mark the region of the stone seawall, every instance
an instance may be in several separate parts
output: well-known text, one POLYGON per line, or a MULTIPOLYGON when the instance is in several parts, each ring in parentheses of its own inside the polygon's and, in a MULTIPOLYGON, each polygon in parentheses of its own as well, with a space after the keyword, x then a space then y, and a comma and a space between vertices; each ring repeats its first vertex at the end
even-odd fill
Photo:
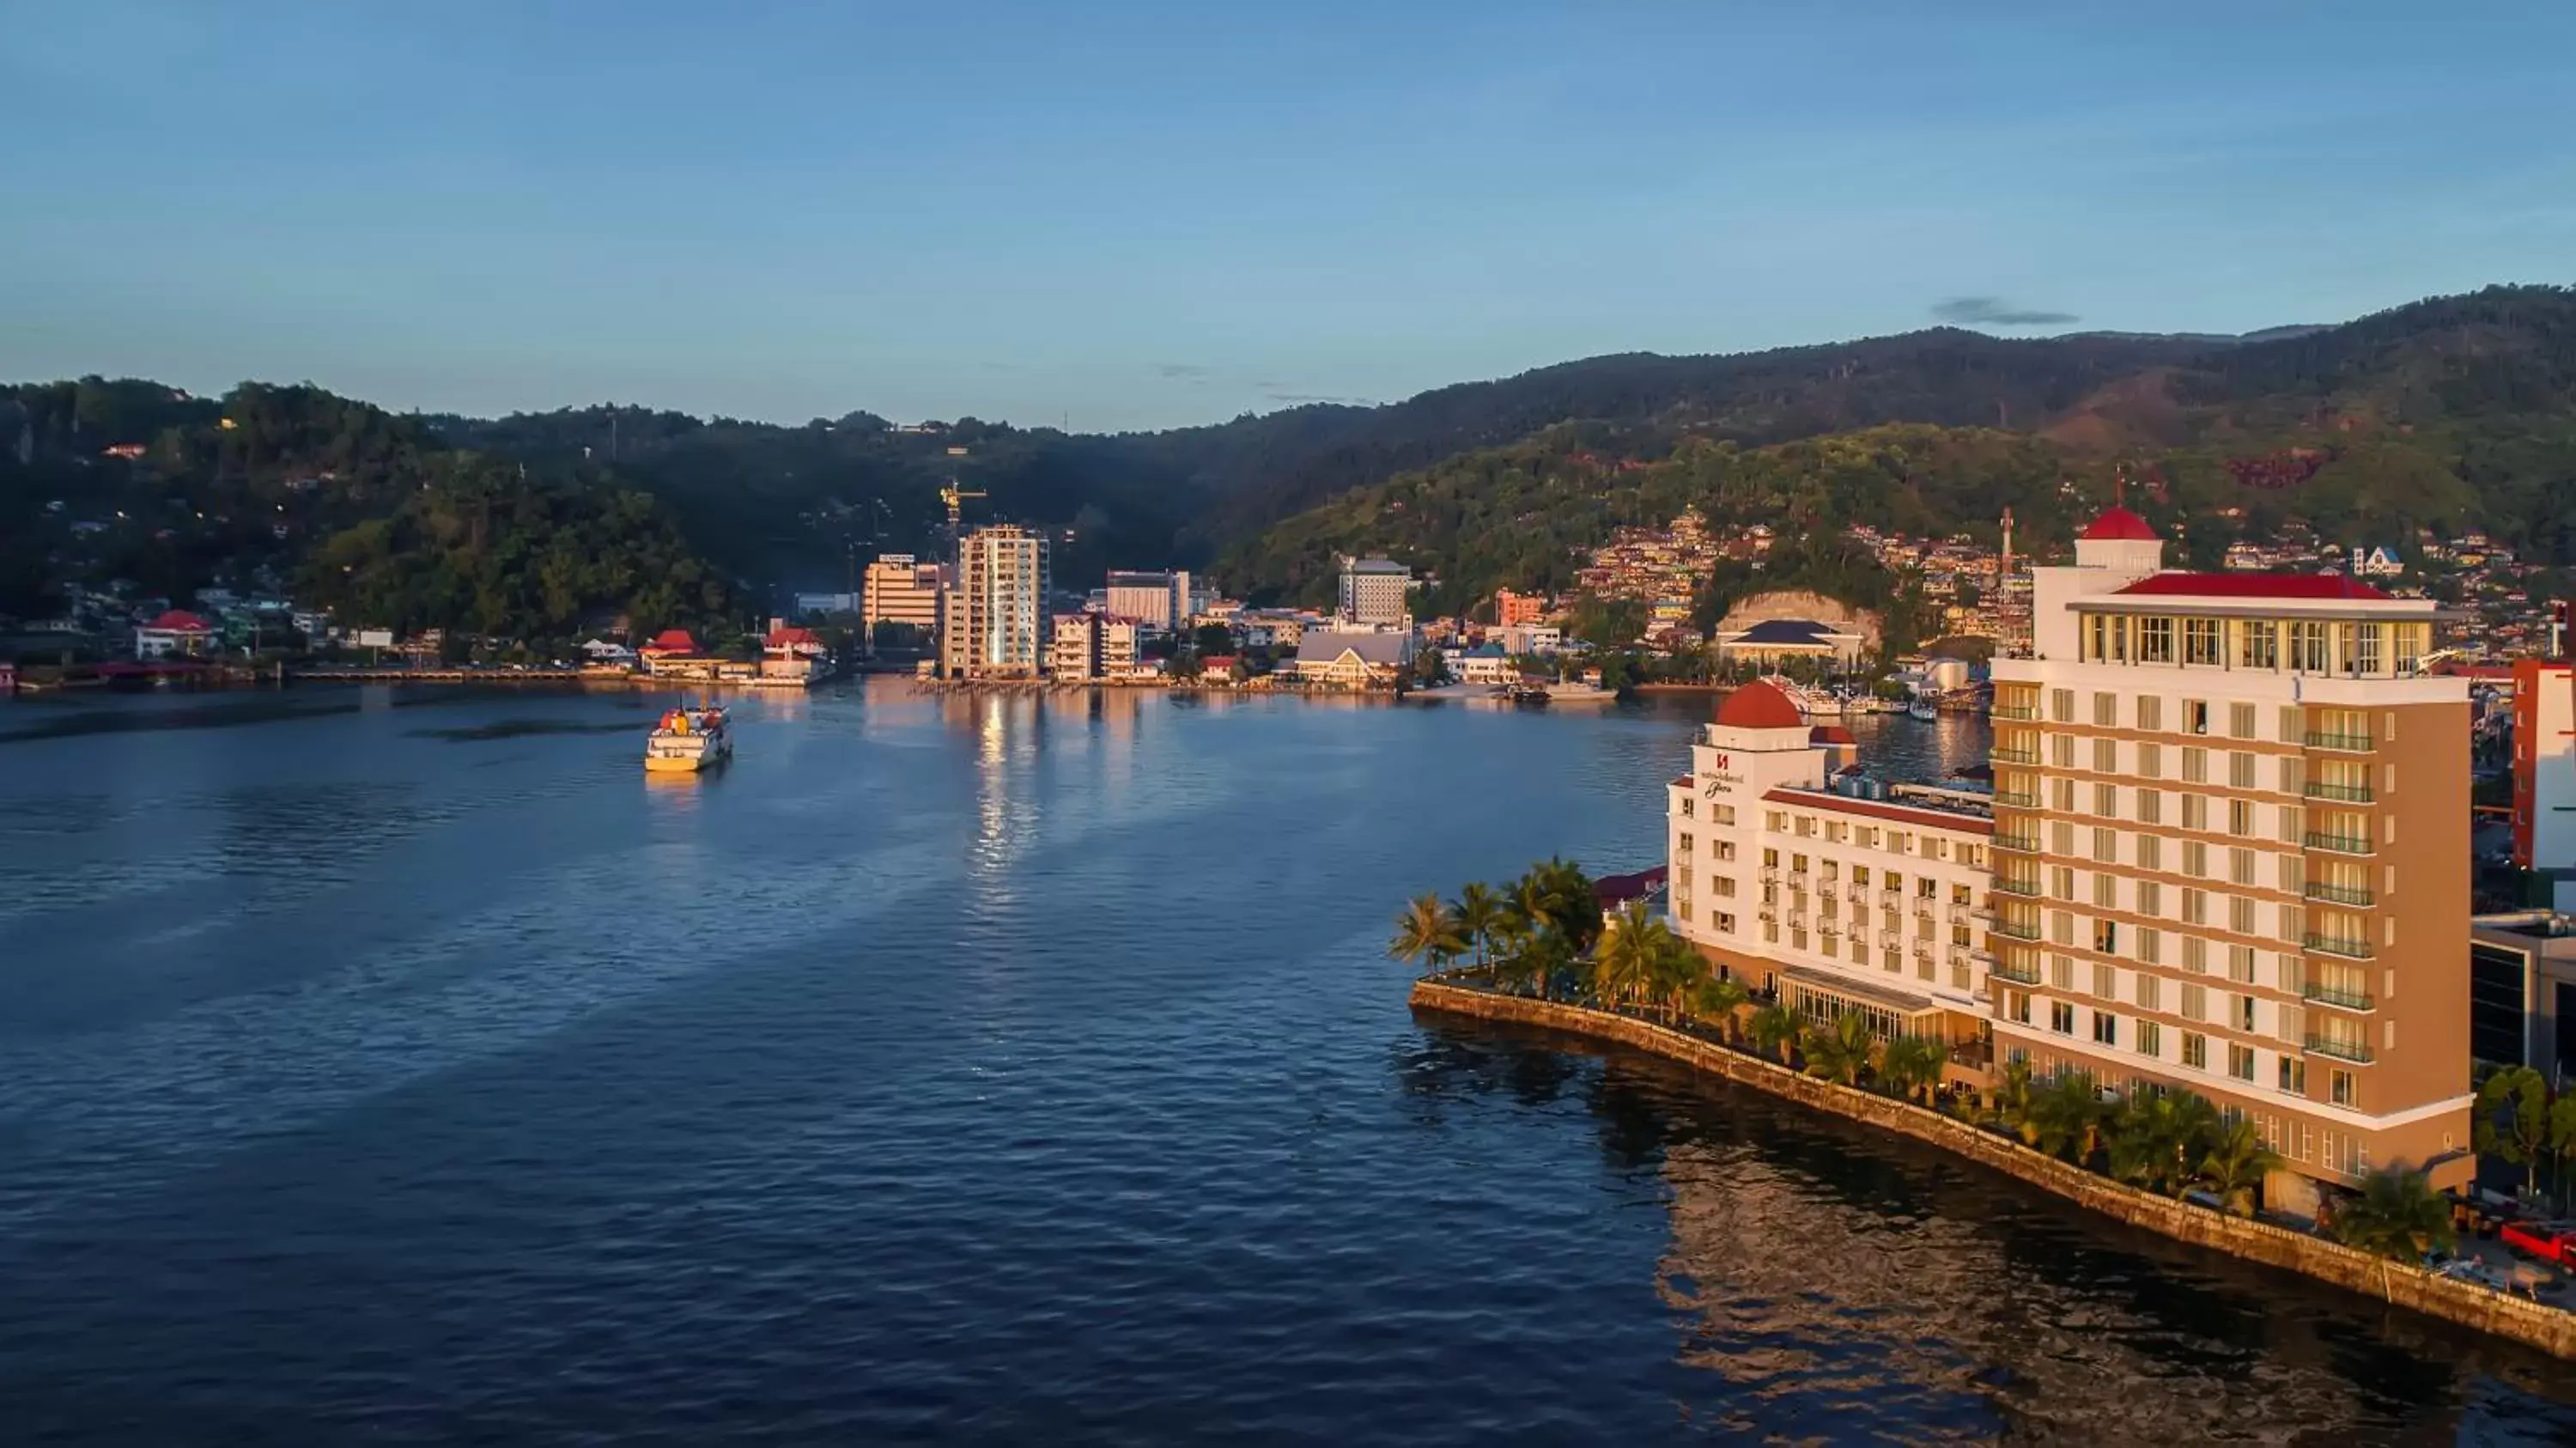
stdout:
POLYGON ((1426 980, 1415 983, 1410 1001, 1417 1009, 1554 1029, 1649 1051, 1804 1105, 1907 1135, 2000 1170, 2092 1210, 2158 1234, 2300 1273, 2441 1319, 2523 1343, 2562 1358, 2576 1359, 2576 1314, 2447 1278, 2265 1222, 2246 1220, 2140 1191, 1938 1112, 1815 1077, 1648 1022, 1577 1006, 1525 999, 1426 980))

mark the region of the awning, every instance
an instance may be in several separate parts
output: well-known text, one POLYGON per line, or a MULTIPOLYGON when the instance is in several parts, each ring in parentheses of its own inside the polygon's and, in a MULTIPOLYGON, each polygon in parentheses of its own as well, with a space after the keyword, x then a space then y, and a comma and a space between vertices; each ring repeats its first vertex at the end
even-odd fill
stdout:
POLYGON ((1792 966, 1779 973, 1780 979, 1808 993, 1839 998, 1909 1015, 1946 1012, 1954 1008, 1931 998, 1802 966, 1792 966))

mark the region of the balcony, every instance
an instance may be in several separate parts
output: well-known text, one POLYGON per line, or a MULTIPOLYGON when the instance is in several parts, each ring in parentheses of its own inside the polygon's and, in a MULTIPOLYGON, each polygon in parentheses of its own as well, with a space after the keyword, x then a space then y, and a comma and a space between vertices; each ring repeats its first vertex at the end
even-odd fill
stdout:
POLYGON ((2311 798, 2353 803, 2370 803, 2374 801, 2374 792, 2368 785, 2339 784, 2310 781, 2303 786, 2304 796, 2311 798))
POLYGON ((1780 880, 1781 872, 1778 866, 1767 865, 1760 868, 1758 877, 1761 882, 1775 884, 1780 880))
POLYGON ((2036 766, 2042 762, 2038 750, 2021 750, 1997 746, 1990 749, 1990 761, 1997 763, 2036 766))
POLYGON ((2305 1000, 2340 1009, 2363 1012, 2375 1010, 2375 999, 2366 993, 2342 990, 2310 982, 2303 982, 2299 991, 2305 1000))
POLYGON ((1990 933, 2012 939, 2035 942, 2042 938, 2041 928, 2037 921, 2026 922, 2007 920, 1999 918, 1989 926, 1990 933))
POLYGON ((2357 1040, 2332 1039, 2309 1034, 2303 1041, 2306 1052, 2355 1063, 2368 1064, 2374 1060, 2371 1050, 2364 1041, 2357 1040))
POLYGON ((1998 700, 1989 711, 1993 719, 2032 722, 2038 721, 2042 715, 2036 702, 2030 704, 2006 703, 1998 700))
POLYGON ((2368 837, 2325 834, 2310 832, 2304 838, 2306 849, 2360 856, 2370 856, 2375 852, 2372 842, 2368 837))
POLYGON ((2374 741, 2371 735, 2315 732, 2309 732, 2304 735, 2304 742, 2307 748, 2354 752, 2370 752, 2374 747, 2374 741))
POLYGON ((2035 809, 2039 807, 2039 796, 2035 793, 2024 793, 2005 791, 1998 788, 1993 797, 1995 804, 2000 807, 2024 809, 2035 809))
POLYGON ((1992 888, 1997 891, 2014 895, 2035 898, 2042 894, 2042 884, 2036 880, 2024 880, 1998 876, 1992 882, 1992 888))
POLYGON ((2345 886, 2311 881, 2304 885, 2303 894, 2307 899, 2355 907, 2367 907, 2375 904, 2375 893, 2367 887, 2345 886))
POLYGON ((2035 964, 2022 964, 1999 958, 1989 966, 1989 975, 1993 978, 2025 985, 2038 985, 2043 977, 2040 968, 2035 964))
POLYGON ((2015 835, 1999 832, 1992 837, 1993 847, 1998 851, 2036 855, 2041 852, 2040 840, 2036 835, 2015 835))
POLYGON ((2311 933, 2303 936, 2303 946, 2309 952, 2327 954, 2358 960, 2370 960, 2376 953, 2369 942, 2357 938, 2326 936, 2311 933))
POLYGON ((1823 900, 1828 902, 1837 901, 1840 897, 1840 886, 1833 882, 1826 882, 1818 886, 1816 893, 1823 900))

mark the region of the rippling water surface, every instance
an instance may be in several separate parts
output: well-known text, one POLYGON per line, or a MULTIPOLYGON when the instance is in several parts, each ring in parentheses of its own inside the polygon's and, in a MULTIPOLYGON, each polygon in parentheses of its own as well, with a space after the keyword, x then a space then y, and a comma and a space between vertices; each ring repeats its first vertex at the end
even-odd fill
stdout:
MULTIPOLYGON (((1585 713, 1169 699, 924 698, 888 685, 746 706, 738 762, 709 780, 646 781, 636 759, 654 699, 309 692, 0 707, 0 1440, 15 1442, 1255 1442, 1936 1441, 2576 1442, 2576 1370, 2351 1297, 2125 1232, 1959 1163, 1639 1058, 1411 1017, 1382 938, 1400 899, 1562 851, 1606 872, 1655 862, 1662 794, 1702 704, 1585 713)), ((1974 724, 1868 721, 1872 747, 1926 774, 1977 755, 1974 724)))

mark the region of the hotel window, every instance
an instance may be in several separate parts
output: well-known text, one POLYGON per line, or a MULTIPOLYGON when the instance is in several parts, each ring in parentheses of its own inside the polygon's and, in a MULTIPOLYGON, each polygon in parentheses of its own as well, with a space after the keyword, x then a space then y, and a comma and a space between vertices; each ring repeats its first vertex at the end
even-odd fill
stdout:
POLYGON ((2196 974, 2206 974, 2206 941, 2197 935, 2184 935, 2183 940, 2183 959, 2185 971, 2196 974))
POLYGON ((2093 722, 2096 727, 2106 728, 2117 727, 2117 695, 2109 692, 2095 692, 2092 697, 2093 713, 2093 722))
POLYGON ((2255 977, 2255 952, 2251 946, 2231 945, 2229 949, 2229 974, 2231 979, 2240 983, 2251 984, 2255 977))
MULTIPOLYGON (((2138 959, 2144 964, 2153 965, 2161 964, 2161 943, 2162 933, 2158 930, 2142 928, 2137 934, 2138 959)), ((2153 977, 2142 977, 2142 979, 2152 981, 2153 977)))
POLYGON ((1871 873, 1868 866, 1857 865, 1852 869, 1851 882, 1856 891, 1865 890, 1871 882, 1871 873))
MULTIPOLYGON (((2161 700, 2159 696, 2142 694, 2136 700, 2137 729, 2144 732, 2156 732, 2161 730, 2161 700)), ((2142 772, 2152 772, 2147 770, 2142 765, 2142 772)))
POLYGON ((2292 669, 2305 673, 2323 673, 2330 671, 2330 651, 2328 627, 2324 622, 2300 620, 2291 622, 2289 643, 2292 669))
POLYGON ((2098 827, 2092 830, 2092 857, 2096 862, 2109 863, 2116 862, 2118 832, 2112 829, 2098 827))
POLYGON ((1733 862, 1737 857, 1737 847, 1734 842, 1725 840, 1714 841, 1715 857, 1722 862, 1733 862))
MULTIPOLYGON (((2240 848, 2230 848, 2229 854, 2231 883, 2250 887, 2256 883, 2257 865, 2257 855, 2252 849, 2240 848)), ((2243 902, 2250 907, 2250 902, 2243 902)))
POLYGON ((1825 827, 1825 838, 1831 843, 1843 843, 1848 841, 1849 827, 1844 821, 1828 821, 1825 827))
POLYGON ((2097 1043, 2114 1046, 2118 1045, 2118 1017, 2106 1012, 2094 1011, 2092 1019, 2092 1038, 2097 1043))
POLYGON ((1927 837, 1925 841, 1927 857, 1937 860, 1949 858, 1949 841, 1938 837, 1927 837))
POLYGON ((1715 822, 1722 826, 1731 827, 1736 824, 1736 812, 1734 806, 1725 804, 1720 804, 1715 807, 1715 822))
POLYGON ((2251 801, 2232 797, 2229 801, 2229 832, 2240 839, 2254 837, 2256 830, 2254 805, 2251 801))
POLYGON ((2230 705, 2230 734, 2236 738, 2249 739, 2254 737, 2256 730, 2256 705, 2241 702, 2230 705))
POLYGON ((2255 1078, 2255 1054, 2253 1048, 2232 1042, 2229 1046, 2229 1074, 2238 1079, 2250 1082, 2255 1078))
POLYGON ((2070 814, 2075 813, 2075 795, 2074 782, 2069 779, 2059 778, 2051 781, 2052 806, 2057 813, 2070 814))
POLYGON ((1901 918, 1897 910, 1893 908, 1888 908, 1881 911, 1881 929, 1888 932, 1897 932, 1901 930, 1901 918))
POLYGON ((2119 813, 2117 803, 2117 787, 2109 784, 2095 784, 2093 791, 2093 815, 2104 818, 2117 818, 2119 813))
POLYGON ((1973 904, 1973 891, 1971 886, 1964 884, 1953 884, 1950 893, 1951 905, 1963 907, 1973 904))
POLYGON ((2093 902, 2099 909, 2116 909, 2118 877, 2104 872, 2097 872, 2092 875, 2093 891, 2093 902))
POLYGON ((2094 924, 2093 937, 2093 948, 2099 954, 2117 954, 2117 922, 2096 920, 2094 924))
POLYGON ((2421 670, 2421 659, 2426 648, 2430 626, 2410 623, 2392 626, 2395 647, 2394 670, 2401 675, 2413 675, 2421 670))
POLYGON ((2278 1078, 2279 1089, 2286 1093, 2306 1095, 2305 1061, 2285 1055, 2279 1057, 2278 1078))
POLYGON ((2239 624, 2240 664, 2244 668, 2269 670, 2277 667, 2277 627, 2271 620, 2246 620, 2239 624))
POLYGON ((2183 725, 2182 732, 2194 735, 2207 735, 2210 728, 2210 710, 2207 702, 2199 700, 2186 700, 2183 705, 2183 725))
POLYGON ((1849 942, 1850 959, 1852 964, 1866 966, 1866 942, 1858 936, 1853 936, 1849 942))
POLYGON ((2352 637, 2353 651, 2350 662, 2351 672, 2364 675, 2376 675, 2382 671, 2383 646, 2383 626, 2374 622, 2364 622, 2355 625, 2352 637))
POLYGON ((1732 898, 1737 894, 1737 882, 1732 876, 1711 876, 1715 894, 1721 897, 1732 898))
POLYGON ((2185 887, 2182 891, 2182 917, 2187 924, 2206 924, 2207 902, 2207 893, 2197 888, 2185 887))
POLYGON ((2282 756, 2278 762, 2278 788, 2281 793, 2295 795, 2301 792, 2303 784, 2302 760, 2296 756, 2282 756))
POLYGON ((1721 912, 1716 916, 1717 928, 1721 933, 1733 934, 1737 932, 1737 918, 1734 914, 1721 912))
POLYGON ((1816 822, 1813 816, 1801 814, 1795 818, 1795 835, 1802 837, 1810 837, 1814 835, 1816 822))
POLYGON ((2137 863, 2140 868, 2152 870, 2161 869, 2161 840, 2157 835, 2143 833, 2136 836, 2137 863))
POLYGON ((2051 866, 2051 897, 2061 900, 2072 900, 2074 896, 2074 871, 2070 866, 2051 866))
POLYGON ((2049 739, 2051 764, 2057 768, 2070 769, 2075 765, 2074 737, 2066 734, 2052 734, 2049 739))
POLYGON ((2358 1106, 2358 1082, 2354 1073, 2340 1069, 2330 1071, 2330 1089, 2332 1102, 2339 1106, 2351 1107, 2358 1106))
POLYGON ((2071 856, 2074 851, 2073 824, 2063 821, 2058 821, 2051 824, 2052 853, 2062 856, 2071 856))
POLYGON ((2093 772, 2103 774, 2118 774, 2116 741, 2105 739, 2095 740, 2092 752, 2093 760, 2093 772))
POLYGON ((2070 1003, 2053 1000, 2050 1004, 2050 1018, 2052 1031, 2058 1034, 2071 1036, 2074 1029, 2074 1008, 2070 1003))
POLYGON ((2007 991, 2005 995, 2008 1018, 2019 1024, 2027 1025, 2031 1023, 2030 994, 2023 991, 2007 991))
POLYGON ((2052 912, 2052 939, 2056 944, 2072 946, 2073 942, 2074 915, 2063 911, 2052 912))
POLYGON ((2229 754, 2230 783, 2233 788, 2250 790, 2257 788, 2257 757, 2250 752, 2236 751, 2229 754))
POLYGON ((1827 858, 1819 860, 1821 878, 1826 882, 1838 882, 1840 875, 1840 864, 1838 860, 1827 858))
POLYGON ((2186 794, 2181 796, 2181 823, 2184 828, 2196 830, 2206 829, 2206 800, 2202 796, 2186 794))
POLYGON ((2142 788, 2135 792, 2137 818, 2141 823, 2156 824, 2161 822, 2161 791, 2142 788))
POLYGON ((2134 1032, 2134 1049, 2140 1054, 2152 1057, 2161 1057, 2161 1027, 2157 1022, 2143 1020, 2137 1023, 2134 1032))
POLYGON ((2143 972, 2133 972, 2135 1003, 2143 1010, 2160 1010, 2160 979, 2151 973, 2143 972))
POLYGON ((2183 1064, 2194 1069, 2207 1070, 2207 1038, 2200 1033, 2184 1032, 2181 1037, 2182 1046, 2181 1053, 2183 1064))
POLYGON ((2186 983, 2180 987, 2180 1013, 2187 1019, 2195 1021, 2206 1021, 2206 990, 2203 986, 2186 983))
POLYGON ((1761 863, 1764 868, 1776 869, 1780 863, 1779 852, 1776 848, 1767 847, 1763 849, 1761 863))
POLYGON ((1678 848, 1677 853, 1687 855, 1693 851, 1694 843, 1694 836, 1689 832, 1681 832, 1678 838, 1678 848))
POLYGON ((2278 806, 2275 811, 2277 835, 2280 841, 2295 847, 2302 843, 2303 813, 2299 806, 2278 806))
POLYGON ((2196 840, 2186 840, 2182 846, 2183 864, 2182 873, 2193 878, 2204 878, 2208 875, 2207 848, 2203 842, 2196 840))
POLYGON ((1913 838, 1909 832, 1901 831, 1892 831, 1888 838, 1888 847, 1891 852, 1903 855, 1910 852, 1913 838))
POLYGON ((1690 818, 1695 816, 1695 801, 1693 797, 1685 796, 1681 802, 1681 812, 1684 818, 1690 818))
POLYGON ((1776 810, 1766 812, 1765 825, 1766 830, 1773 833, 1784 833, 1787 829, 1787 816, 1785 812, 1776 810))
MULTIPOLYGON (((2242 995, 2231 995, 2229 1024, 2239 1032, 2251 1033, 2256 1030, 2256 1003, 2254 997, 2242 995)), ((2249 1072, 2246 1079, 2252 1079, 2249 1072)))
POLYGON ((2116 968, 2106 964, 2096 963, 2092 969, 2093 979, 2091 993, 2097 998, 2116 1001, 2118 997, 2116 968))
POLYGON ((1791 869, 1793 873, 1802 874, 1807 873, 1809 869, 1809 856, 1803 853, 1792 854, 1791 861, 1791 869))
POLYGON ((1893 871, 1886 871, 1881 878, 1882 888, 1889 893, 1901 891, 1903 878, 1901 874, 1893 871))
POLYGON ((1874 827, 1862 827, 1858 832, 1856 843, 1863 848, 1876 849, 1879 845, 1879 830, 1874 827))
POLYGON ((2186 747, 2181 752, 2181 777, 2185 783, 2206 783, 2208 775, 2207 767, 2208 753, 2204 748, 2186 747))
POLYGON ((2073 974, 2074 964, 2070 957, 2060 955, 2051 957, 2051 984, 2053 989, 2062 992, 2071 992, 2073 988, 2073 974))
POLYGON ((2101 661, 2109 658, 2109 640, 2108 619, 2097 612, 2083 615, 2085 626, 2082 656, 2087 661, 2101 661))
MULTIPOLYGON (((2142 880, 2135 883, 2136 913, 2150 918, 2162 915, 2161 900, 2161 886, 2158 882, 2142 880)), ((2143 847, 2153 837, 2141 837, 2140 843, 2143 847)))
POLYGON ((2074 718, 2074 690, 2061 688, 2050 690, 2050 716, 2053 721, 2061 723, 2072 723, 2074 718))
POLYGON ((2298 705, 2281 706, 2278 713, 2279 742, 2295 745, 2302 743, 2305 728, 2302 709, 2298 705))
POLYGON ((1951 943, 1954 947, 1965 948, 1973 945, 1973 936, 1971 928, 1964 924, 1955 924, 1951 930, 1951 943))
POLYGON ((2144 663, 2170 663, 2174 661, 2174 620, 2169 617, 2147 617, 2138 620, 2138 661, 2144 663))
POLYGON ((2184 619, 2184 662, 2193 665, 2219 665, 2224 662, 2222 629, 2219 620, 2203 618, 2184 619))
POLYGON ((1896 948, 1885 948, 1882 953, 1882 966, 1884 971, 1891 973, 1901 972, 1902 967, 1902 952, 1896 948))

